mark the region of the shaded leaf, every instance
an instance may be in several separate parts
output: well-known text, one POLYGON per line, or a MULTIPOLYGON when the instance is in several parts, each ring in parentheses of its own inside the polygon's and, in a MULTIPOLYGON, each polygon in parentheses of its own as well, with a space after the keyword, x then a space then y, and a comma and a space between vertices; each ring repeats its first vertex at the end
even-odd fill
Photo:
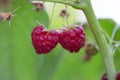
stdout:
POLYGON ((107 32, 110 37, 112 36, 113 31, 116 26, 115 20, 114 22, 112 19, 99 19, 99 22, 104 31, 107 32))
MULTIPOLYGON (((49 20, 49 18, 46 12, 47 11, 42 11, 39 13, 38 13, 34 10, 32 10, 33 6, 28 2, 25 2, 24 5, 21 5, 21 8, 15 12, 15 15, 17 16, 14 16, 10 27, 8 26, 8 22, 6 21, 1 23, 0 26, 0 36, 1 34, 0 43, 0 65, 3 65, 1 66, 0 67, 0 71, 1 69, 0 76, 0 80, 35 80, 36 78, 38 68, 36 68, 37 64, 38 64, 37 61, 38 55, 36 55, 34 50, 32 46, 31 39, 31 32, 33 28, 37 25, 39 25, 34 21, 37 20, 39 21, 46 26, 48 26, 49 20)), ((15 6, 16 3, 12 3, 15 5, 11 5, 14 10, 17 6, 17 5, 15 6)))
POLYGON ((114 37, 115 42, 116 41, 120 41, 120 26, 118 27, 116 27, 116 31, 114 37))

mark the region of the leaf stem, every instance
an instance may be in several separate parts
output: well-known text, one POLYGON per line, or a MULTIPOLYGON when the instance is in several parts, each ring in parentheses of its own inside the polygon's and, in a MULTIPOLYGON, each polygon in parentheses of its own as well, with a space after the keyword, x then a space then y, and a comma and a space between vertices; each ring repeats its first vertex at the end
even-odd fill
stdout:
MULTIPOLYGON (((70 27, 69 24, 68 18, 70 17, 66 16, 65 17, 67 24, 68 29, 70 27)), ((68 9, 67 5, 66 4, 65 7, 66 12, 68 12, 67 8, 68 9)))
POLYGON ((113 41, 116 33, 119 27, 118 26, 120 25, 116 24, 116 26, 113 31, 110 41, 111 43, 113 41))
POLYGON ((55 4, 54 2, 53 6, 51 18, 49 24, 48 28, 51 26, 54 14, 56 2, 55 4))

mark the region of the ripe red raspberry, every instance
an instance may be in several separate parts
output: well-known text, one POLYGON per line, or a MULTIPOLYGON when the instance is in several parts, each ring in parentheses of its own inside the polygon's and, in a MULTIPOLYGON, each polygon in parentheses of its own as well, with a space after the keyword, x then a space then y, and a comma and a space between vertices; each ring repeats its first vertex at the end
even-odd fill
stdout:
POLYGON ((35 27, 32 32, 31 37, 32 35, 32 43, 36 51, 36 53, 41 54, 45 54, 51 52, 53 48, 55 48, 58 42, 59 36, 58 32, 54 30, 49 31, 45 30, 45 28, 44 27, 40 25, 40 26, 35 27))
POLYGON ((120 80, 120 72, 118 72, 117 75, 117 80, 120 80))
POLYGON ((77 25, 73 25, 72 28, 67 29, 63 29, 59 34, 59 42, 63 48, 71 52, 71 53, 76 52, 77 53, 85 44, 85 33, 82 27, 77 25))
MULTIPOLYGON (((101 80, 108 80, 107 75, 105 74, 103 75, 101 80)), ((116 78, 116 80, 120 80, 120 72, 118 72, 116 78)))
POLYGON ((105 73, 102 77, 102 80, 108 80, 107 75, 105 73))

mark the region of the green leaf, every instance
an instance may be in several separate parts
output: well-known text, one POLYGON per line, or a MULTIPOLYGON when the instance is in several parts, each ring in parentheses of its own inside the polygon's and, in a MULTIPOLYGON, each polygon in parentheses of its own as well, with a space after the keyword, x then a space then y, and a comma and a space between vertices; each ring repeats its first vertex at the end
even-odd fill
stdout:
POLYGON ((64 17, 64 18, 60 16, 61 10, 65 10, 66 9, 64 4, 55 4, 55 7, 53 7, 54 3, 53 5, 51 4, 45 7, 47 7, 48 14, 49 13, 50 18, 51 22, 50 20, 50 27, 49 25, 50 29, 54 29, 54 28, 58 29, 63 28, 66 26, 68 26, 69 23, 69 25, 70 25, 74 24, 74 19, 75 15, 72 13, 75 13, 75 9, 71 8, 73 7, 67 6, 67 11, 70 16, 67 18, 68 17, 64 17), (54 8, 54 12, 52 12, 53 10, 54 8), (68 24, 67 25, 67 22, 68 20, 68 24), (53 16, 52 17, 52 15, 53 15, 53 16))
MULTIPOLYGON (((48 26, 49 22, 49 18, 46 12, 47 11, 43 11, 37 12, 31 8, 35 7, 34 6, 28 2, 25 2, 24 5, 20 5, 22 6, 14 13, 15 15, 12 20, 11 25, 9 28, 8 21, 1 22, 0 25, 0 37, 1 35, 0 42, 0 76, 0 80, 37 80, 36 77, 38 69, 41 69, 36 67, 39 63, 37 61, 40 55, 36 55, 36 54, 31 42, 31 32, 34 27, 38 25, 36 22, 37 19, 40 23, 41 23, 46 26, 48 26)), ((17 4, 15 1, 11 6, 10 8, 14 8, 14 9, 19 6, 15 4, 17 4)), ((19 4, 22 4, 23 2, 22 0, 19 4)))
MULTIPOLYGON (((113 32, 116 27, 116 22, 111 19, 98 19, 99 22, 104 32, 104 35, 106 36, 106 40, 108 37, 110 39, 112 36, 113 32)), ((86 23, 82 26, 84 26, 86 34, 86 38, 89 40, 87 41, 92 40, 94 39, 93 34, 92 34, 90 29, 88 23, 86 23)))
POLYGON ((57 46, 52 52, 46 55, 42 55, 42 62, 41 59, 39 61, 42 63, 38 65, 38 71, 37 76, 38 80, 54 80, 52 79, 54 74, 56 73, 59 66, 64 52, 62 48, 59 46, 57 46))
POLYGON ((119 63, 120 59, 120 47, 119 45, 116 49, 115 55, 114 56, 114 60, 117 72, 118 71, 120 70, 120 61, 119 63))
POLYGON ((115 20, 114 22, 112 19, 99 19, 99 22, 102 28, 106 33, 107 31, 107 34, 111 37, 114 29, 116 26, 115 20))
POLYGON ((0 25, 0 33, 1 37, 0 42, 0 66, 1 73, 0 71, 0 80, 48 80, 48 79, 50 80, 55 72, 60 61, 62 56, 61 51, 62 51, 60 46, 56 47, 52 52, 47 55, 36 55, 35 51, 32 45, 31 38, 31 32, 34 27, 38 25, 39 24, 35 21, 37 20, 38 21, 46 27, 48 27, 49 23, 49 19, 48 15, 45 10, 40 10, 40 12, 36 12, 33 8, 34 8, 34 6, 27 2, 21 1, 18 0, 18 2, 16 1, 13 2, 11 7, 9 8, 13 8, 11 10, 15 9, 19 5, 21 5, 21 7, 16 11, 11 23, 11 25, 9 28, 8 21, 2 22, 0 25), (21 4, 25 3, 22 6, 21 4))
MULTIPOLYGON (((120 66, 119 62, 120 58, 120 44, 119 45, 117 44, 115 53, 114 58, 116 69, 118 72, 120 70, 120 66)), ((117 26, 116 29, 115 33, 114 38, 115 41, 119 41, 120 42, 120 27, 117 26)))
POLYGON ((118 26, 117 25, 116 30, 114 37, 115 42, 116 41, 120 41, 120 26, 118 26))

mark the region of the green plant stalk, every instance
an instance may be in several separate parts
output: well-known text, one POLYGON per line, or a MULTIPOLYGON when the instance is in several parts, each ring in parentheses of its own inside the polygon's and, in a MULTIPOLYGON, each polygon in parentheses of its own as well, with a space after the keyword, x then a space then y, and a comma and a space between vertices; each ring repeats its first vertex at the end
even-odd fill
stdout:
POLYGON ((112 52, 110 47, 105 39, 105 37, 100 25, 96 17, 92 8, 92 6, 90 0, 85 0, 86 4, 85 10, 84 8, 83 11, 87 19, 90 26, 91 30, 92 31, 98 45, 100 50, 100 52, 102 56, 105 66, 108 77, 109 80, 115 80, 116 76, 116 73, 113 59, 112 52))
MULTIPOLYGON (((79 9, 79 8, 82 9, 85 7, 82 5, 76 4, 72 1, 59 0, 40 0, 38 1, 50 2, 63 4, 71 6, 74 8, 79 9)), ((80 1, 79 0, 76 1, 77 3, 79 1, 80 4, 80 1)))
MULTIPOLYGON (((46 2, 52 2, 64 4, 71 6, 74 8, 78 9, 83 10, 84 13, 87 19, 90 26, 92 32, 94 36, 99 47, 100 51, 101 54, 104 62, 107 74, 109 80, 115 80, 116 75, 116 71, 115 69, 113 57, 111 49, 106 40, 104 34, 98 21, 94 13, 90 0, 79 0, 79 1, 81 3, 76 4, 72 2, 68 2, 59 0, 43 0, 46 2)), ((78 1, 78 0, 75 0, 77 1, 78 1)))

